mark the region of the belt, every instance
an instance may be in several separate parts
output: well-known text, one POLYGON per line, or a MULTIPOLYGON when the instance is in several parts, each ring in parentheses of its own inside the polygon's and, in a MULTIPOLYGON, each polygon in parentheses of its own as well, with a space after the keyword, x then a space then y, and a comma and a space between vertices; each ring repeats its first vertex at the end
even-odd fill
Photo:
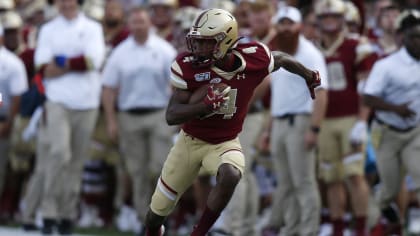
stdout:
POLYGON ((298 116, 308 116, 311 114, 309 113, 287 113, 285 114, 280 116, 276 116, 275 119, 284 120, 288 120, 291 126, 292 125, 294 124, 295 117, 298 116))
POLYGON ((134 109, 129 109, 125 111, 128 113, 134 115, 143 115, 159 111, 163 109, 164 108, 132 108, 134 109))
POLYGON ((387 128, 396 132, 402 133, 406 133, 410 131, 411 131, 417 127, 418 126, 409 127, 404 129, 390 125, 377 118, 374 119, 380 124, 387 128))

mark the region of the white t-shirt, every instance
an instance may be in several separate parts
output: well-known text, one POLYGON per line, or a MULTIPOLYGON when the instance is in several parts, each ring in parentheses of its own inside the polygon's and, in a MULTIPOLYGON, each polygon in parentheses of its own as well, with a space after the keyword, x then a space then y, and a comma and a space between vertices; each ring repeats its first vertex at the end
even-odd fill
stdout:
POLYGON ((27 76, 24 65, 20 58, 8 50, 4 47, 0 46, 0 91, 2 98, 2 104, 0 107, 0 117, 6 117, 9 112, 11 100, 13 96, 18 96, 24 93, 28 88, 27 76))
POLYGON ((75 57, 83 55, 91 61, 94 69, 84 72, 73 72, 67 73, 59 77, 45 80, 45 89, 48 100, 62 104, 71 109, 90 109, 99 107, 101 89, 100 82, 99 70, 102 65, 105 54, 105 43, 102 28, 100 24, 88 18, 84 14, 80 13, 75 19, 69 20, 60 15, 44 25, 40 29, 38 44, 35 53, 35 65, 38 67, 51 62, 56 55, 63 55, 69 58, 75 57))
POLYGON ((386 102, 394 104, 399 104, 410 103, 409 108, 416 112, 416 116, 410 119, 405 119, 393 112, 380 111, 376 111, 377 118, 386 123, 402 129, 417 126, 420 122, 420 60, 416 60, 411 56, 410 56, 405 48, 401 48, 400 50, 383 59, 376 62, 366 82, 364 90, 364 94, 375 96, 381 98, 386 102))
MULTIPOLYGON (((305 80, 297 75, 289 72, 282 68, 270 74, 272 78, 271 83, 271 112, 273 117, 281 116, 287 114, 311 113, 313 109, 313 101, 311 97, 305 80)), ((326 64, 325 60, 321 52, 309 41, 300 35, 298 48, 294 58, 306 67, 310 69, 319 71, 321 79, 321 88, 327 89, 328 84, 326 64)))
POLYGON ((118 106, 119 110, 126 110, 136 108, 162 108, 166 106, 170 96, 170 67, 172 62, 176 56, 176 50, 167 42, 151 32, 146 42, 142 45, 138 44, 132 36, 128 38, 115 48, 112 52, 107 62, 103 72, 103 85, 107 87, 119 89, 118 96, 118 106))

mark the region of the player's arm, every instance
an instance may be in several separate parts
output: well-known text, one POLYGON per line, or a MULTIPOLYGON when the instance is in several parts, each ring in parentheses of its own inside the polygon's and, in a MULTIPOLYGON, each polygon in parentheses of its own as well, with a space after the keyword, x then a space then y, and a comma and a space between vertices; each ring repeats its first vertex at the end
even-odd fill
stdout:
POLYGON ((296 60, 291 56, 285 53, 278 51, 274 51, 273 50, 272 55, 274 59, 274 67, 273 71, 275 71, 282 67, 288 71, 292 73, 296 74, 304 78, 311 93, 311 97, 315 99, 315 95, 314 88, 315 88, 319 86, 321 81, 320 80, 319 73, 316 71, 311 70, 307 68, 296 60))
POLYGON ((293 58, 293 57, 286 53, 278 51, 273 51, 272 53, 274 60, 274 67, 273 71, 275 71, 281 68, 282 67, 288 71, 295 74, 299 75, 307 81, 311 82, 313 77, 312 72, 313 74, 313 71, 307 68, 293 58))
POLYGON ((166 112, 166 120, 169 125, 178 125, 190 120, 209 113, 210 112, 208 106, 204 102, 200 102, 195 104, 189 104, 189 100, 192 94, 190 91, 177 88, 175 88, 169 102, 166 112))
POLYGON ((410 118, 416 115, 414 111, 409 108, 409 103, 399 104, 394 104, 387 102, 383 99, 379 97, 367 94, 363 94, 363 101, 366 106, 368 106, 373 109, 377 110, 393 112, 404 118, 410 118))

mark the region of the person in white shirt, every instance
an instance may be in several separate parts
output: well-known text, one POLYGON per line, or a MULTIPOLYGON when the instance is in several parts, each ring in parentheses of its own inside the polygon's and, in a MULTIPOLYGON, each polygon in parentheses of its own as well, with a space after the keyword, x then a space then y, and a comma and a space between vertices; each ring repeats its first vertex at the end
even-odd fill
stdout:
POLYGON ((77 205, 79 198, 82 171, 84 162, 87 158, 91 135, 96 121, 100 98, 100 81, 99 70, 104 60, 105 50, 103 31, 100 24, 86 17, 80 10, 77 0, 58 0, 56 3, 60 14, 49 22, 43 25, 40 31, 38 42, 35 53, 35 64, 44 78, 46 101, 44 105, 44 121, 40 128, 46 130, 41 133, 46 137, 39 137, 48 140, 49 148, 47 156, 48 162, 45 173, 45 179, 44 194, 41 206, 44 222, 42 230, 44 234, 51 234, 57 223, 59 234, 71 234, 73 221, 77 215, 77 205))
POLYGON ((134 205, 140 220, 144 222, 154 182, 157 178, 171 144, 171 130, 165 123, 165 108, 168 103, 171 92, 170 83, 170 65, 176 54, 176 49, 163 39, 151 31, 151 22, 150 17, 146 9, 139 7, 131 9, 128 18, 128 25, 132 35, 115 48, 108 59, 103 72, 103 89, 102 104, 105 110, 108 135, 113 140, 119 139, 120 148, 124 166, 127 170, 132 180, 134 205), (118 108, 118 115, 115 110, 116 103, 118 108))
POLYGON ((19 110, 20 104, 20 97, 28 88, 27 77, 23 63, 15 54, 8 50, 3 45, 3 28, 0 23, 0 195, 3 191, 3 189, 5 178, 6 169, 9 157, 10 139, 14 120, 19 110))
POLYGON ((284 221, 285 226, 282 232, 286 235, 316 235, 318 231, 320 211, 320 201, 315 172, 315 147, 317 142, 320 125, 325 113, 327 101, 327 72, 325 60, 321 52, 300 33, 302 26, 302 18, 298 9, 286 5, 280 9, 273 18, 277 30, 277 34, 273 41, 274 47, 291 55, 306 67, 318 70, 322 78, 321 85, 316 91, 316 99, 312 100, 309 96, 302 96, 309 92, 301 88, 303 81, 297 80, 296 75, 281 69, 272 74, 271 87, 271 114, 272 118, 271 125, 267 130, 271 135, 271 148, 275 170, 279 182, 274 195, 271 217, 269 223, 269 228, 278 229, 284 221))
POLYGON ((419 99, 420 95, 420 10, 408 10, 400 14, 397 20, 398 30, 403 36, 403 44, 402 48, 383 59, 375 63, 364 88, 364 103, 376 111, 374 121, 372 125, 372 134, 373 140, 377 140, 377 166, 381 182, 380 189, 377 200, 384 216, 394 225, 395 234, 401 234, 401 222, 392 203, 399 191, 401 186, 402 169, 406 169, 413 180, 417 197, 420 201, 420 161, 419 157, 420 149, 420 103, 419 99))

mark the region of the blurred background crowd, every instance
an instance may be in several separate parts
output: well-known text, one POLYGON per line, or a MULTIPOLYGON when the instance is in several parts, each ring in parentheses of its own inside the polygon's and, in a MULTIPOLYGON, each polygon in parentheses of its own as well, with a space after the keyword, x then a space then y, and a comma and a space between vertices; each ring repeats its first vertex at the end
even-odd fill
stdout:
MULTIPOLYGON (((331 0, 59 0, 0 0, 0 92, 3 96, 0 111, 0 225, 20 223, 25 231, 39 230, 48 235, 55 226, 63 234, 71 233, 74 227, 116 228, 121 231, 142 235, 144 215, 161 166, 177 132, 177 127, 168 127, 164 119, 164 109, 170 95, 169 70, 176 53, 187 50, 185 37, 194 19, 203 8, 221 8, 233 13, 237 20, 242 41, 259 40, 273 50, 280 50, 295 56, 299 40, 302 36, 317 47, 326 63, 328 85, 323 85, 329 97, 315 107, 327 112, 320 115, 319 127, 310 127, 317 137, 309 137, 311 144, 319 147, 315 170, 316 180, 315 191, 319 192, 320 208, 314 212, 321 235, 353 235, 357 235, 357 227, 364 227, 366 235, 397 235, 403 229, 414 235, 420 235, 420 207, 418 203, 418 185, 403 170, 399 173, 398 194, 391 200, 396 203, 389 209, 385 206, 373 207, 381 181, 377 169, 374 137, 360 138, 353 124, 367 130, 371 119, 361 121, 355 118, 360 113, 357 90, 363 80, 357 76, 368 76, 375 62, 399 50, 403 42, 397 20, 403 10, 414 9, 414 19, 419 21, 420 0, 355 0, 351 1, 331 0), (344 146, 321 143, 318 139, 342 139, 325 131, 348 123, 334 123, 336 117, 352 117, 347 133, 356 132, 354 139, 363 142, 362 170, 356 170, 350 165, 360 157, 344 152, 344 146), (326 158, 336 151, 349 156, 342 179, 327 171, 335 162, 326 158), (397 229, 389 229, 389 215, 398 215, 397 229), (339 94, 349 82, 353 90, 339 94), (346 185, 338 184, 337 179, 345 181, 346 185)), ((294 113, 280 111, 273 99, 288 93, 272 89, 267 90, 263 98, 252 104, 249 112, 252 122, 245 123, 244 130, 248 132, 244 145, 250 179, 245 178, 240 198, 235 198, 237 211, 232 210, 221 217, 212 230, 212 235, 277 235, 286 224, 283 219, 294 219, 292 215, 277 216, 285 209, 279 194, 275 194, 285 177, 278 173, 275 154, 279 153, 269 142, 276 141, 275 120, 286 120, 290 123, 298 122, 299 107, 293 107, 294 113), (270 105, 275 103, 277 107, 270 112, 270 105), (241 219, 228 221, 228 217, 241 219)), ((205 200, 214 180, 209 176, 201 176, 191 189, 187 191, 167 223, 168 235, 187 235, 205 205, 205 200)), ((289 171, 299 174, 300 168, 293 170, 293 164, 289 171)), ((418 71, 420 65, 418 59, 414 62, 418 71)), ((397 66, 394 70, 406 70, 397 66)))

